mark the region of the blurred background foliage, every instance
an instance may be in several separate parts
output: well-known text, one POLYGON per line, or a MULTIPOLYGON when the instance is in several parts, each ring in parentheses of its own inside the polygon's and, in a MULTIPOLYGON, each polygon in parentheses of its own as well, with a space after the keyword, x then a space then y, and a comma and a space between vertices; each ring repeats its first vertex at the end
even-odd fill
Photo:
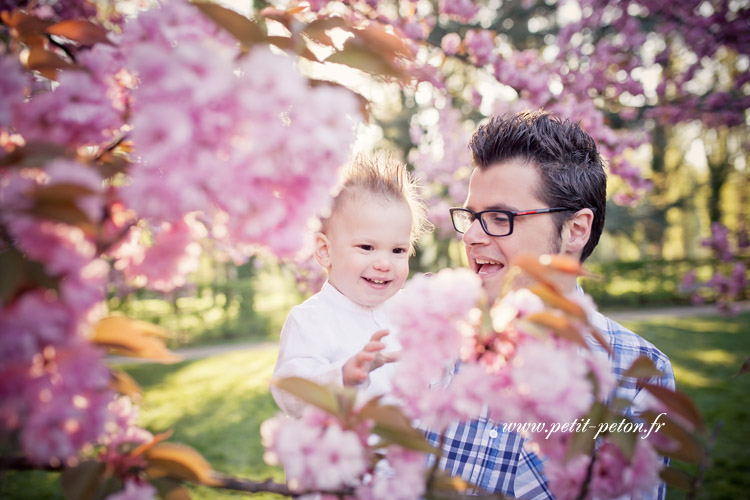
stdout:
MULTIPOLYGON (((612 82, 591 86, 588 96, 613 130, 649 133, 649 142, 625 154, 651 187, 644 196, 620 197, 632 187, 622 175, 610 175, 610 196, 605 233, 587 265, 600 277, 582 284, 603 308, 647 307, 691 302, 680 281, 689 271, 705 282, 721 267, 728 269, 702 242, 711 235, 711 223, 720 223, 728 228, 736 262, 748 263, 750 252, 738 242, 750 227, 750 149, 746 108, 749 91, 750 48, 742 40, 742 23, 748 24, 747 4, 695 2, 694 19, 673 20, 649 2, 626 2, 621 6, 604 3, 603 19, 610 15, 612 24, 601 23, 598 31, 585 28, 575 35, 583 38, 583 53, 605 40, 628 45, 619 30, 617 9, 625 9, 647 35, 638 67, 629 69, 622 78, 641 81, 644 89, 639 96, 620 91, 612 82), (729 8, 725 32, 695 40, 693 30, 713 11, 729 8), (653 7, 662 17, 643 14, 653 7), (674 23, 685 32, 666 29, 674 23)), ((370 124, 362 130, 355 151, 385 150, 422 175, 414 159, 425 150, 412 135, 416 126, 425 137, 435 136, 429 152, 442 160, 465 151, 465 140, 485 116, 514 110, 514 102, 529 101, 522 84, 506 85, 463 52, 448 58, 438 50, 445 35, 452 32, 464 37, 473 28, 493 29, 504 57, 530 49, 547 62, 557 58, 572 73, 607 57, 591 53, 589 62, 560 45, 569 2, 507 0, 477 2, 482 8, 473 23, 441 18, 430 30, 425 44, 437 52, 423 50, 418 57, 442 57, 439 67, 444 89, 424 81, 414 86, 404 86, 345 71, 334 77, 369 99, 370 124), (440 122, 452 107, 459 113, 455 134, 448 137, 440 122)), ((113 281, 119 291, 109 299, 112 309, 161 324, 175 333, 174 344, 276 336, 289 308, 319 287, 321 276, 314 263, 287 263, 260 256, 241 266, 206 258, 192 285, 163 297, 144 290, 127 289, 113 281)), ((464 265, 460 241, 444 227, 445 220, 433 220, 439 229, 424 238, 411 264, 412 272, 424 272, 464 265)), ((453 180, 457 187, 452 194, 449 186, 428 186, 448 203, 461 204, 455 193, 465 189, 468 162, 458 163, 453 180)), ((224 4, 249 16, 273 2, 222 0, 224 4)), ((302 62, 300 68, 314 77, 324 78, 302 62)), ((586 9, 600 5, 595 2, 579 2, 586 9)), ((706 293, 702 300, 715 301, 718 295, 706 293)), ((737 298, 748 299, 747 288, 737 298)))

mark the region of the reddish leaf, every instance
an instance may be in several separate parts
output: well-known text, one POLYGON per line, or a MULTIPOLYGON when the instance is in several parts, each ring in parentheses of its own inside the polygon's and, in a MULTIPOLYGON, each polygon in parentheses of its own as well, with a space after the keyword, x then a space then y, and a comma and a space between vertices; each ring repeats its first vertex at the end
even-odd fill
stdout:
POLYGON ((733 377, 736 377, 745 373, 746 373, 750 372, 750 356, 747 356, 744 361, 739 370, 733 377))
POLYGON ((644 355, 635 360, 624 374, 623 377, 644 378, 659 377, 665 375, 661 371, 657 369, 655 365, 651 359, 644 355))
POLYGON ((544 283, 537 283, 527 288, 541 298, 544 302, 553 307, 561 310, 582 320, 586 320, 587 316, 586 313, 581 306, 565 297, 552 287, 544 283))
POLYGON ((155 435, 151 441, 144 443, 139 444, 134 446, 128 453, 129 457, 134 457, 145 454, 149 450, 158 444, 169 438, 172 434, 174 432, 170 429, 160 434, 155 435))
POLYGON ((167 332, 163 329, 148 322, 130 319, 124 316, 110 316, 102 319, 95 325, 94 331, 93 342, 108 348, 115 353, 129 356, 140 357, 168 363, 179 361, 181 358, 167 349, 162 340, 156 337, 167 337, 167 332))
POLYGON ((342 50, 335 52, 325 59, 326 62, 338 63, 375 75, 395 77, 401 80, 405 80, 407 76, 403 68, 395 64, 392 59, 389 59, 381 53, 368 47, 360 46, 350 40, 345 45, 342 50))
POLYGON ((704 428, 701 415, 694 402, 684 393, 657 385, 647 383, 642 386, 669 409, 679 415, 692 425, 695 429, 703 430, 704 428))
POLYGON ((263 18, 274 20, 280 23, 289 31, 293 33, 294 31, 293 26, 295 22, 294 14, 300 11, 296 10, 284 10, 272 7, 266 7, 261 10, 258 15, 263 18))
POLYGON ((655 422, 658 418, 658 423, 664 423, 657 431, 654 427, 655 432, 662 433, 670 438, 671 443, 663 447, 657 446, 657 450, 663 455, 671 457, 680 460, 695 464, 699 463, 704 456, 704 451, 693 434, 690 433, 674 420, 665 415, 660 415, 652 411, 645 411, 640 416, 648 422, 655 422))
POLYGON ((221 6, 214 3, 198 1, 192 3, 219 26, 227 31, 245 46, 251 46, 257 43, 262 42, 266 39, 266 35, 262 28, 255 22, 233 10, 221 6))
POLYGON ((538 312, 525 317, 526 320, 543 326, 550 329, 559 337, 584 347, 588 348, 582 333, 566 316, 549 312, 538 312))
POLYGON ((119 393, 130 397, 136 403, 141 400, 142 393, 142 389, 138 383, 128 374, 124 371, 111 369, 111 373, 112 379, 110 383, 110 388, 119 393))
POLYGON ((363 29, 351 30, 355 36, 355 40, 358 38, 364 42, 364 45, 376 50, 389 59, 400 57, 412 60, 414 58, 414 54, 409 46, 399 37, 385 29, 385 27, 379 24, 371 24, 363 29))
POLYGON ((210 486, 217 486, 222 483, 214 478, 212 468, 202 455, 192 448, 183 444, 162 442, 152 447, 143 454, 148 463, 146 470, 147 475, 152 478, 169 477, 210 486))
POLYGON ((29 37, 34 37, 43 34, 48 26, 54 22, 40 19, 17 9, 11 12, 7 11, 3 11, 0 16, 4 24, 10 27, 14 37, 18 38, 25 43, 29 37))
POLYGON ((80 19, 72 19, 59 22, 47 28, 46 33, 52 35, 60 36, 83 45, 92 45, 99 43, 112 44, 107 37, 107 31, 102 27, 89 21, 80 19))
POLYGON ((582 266, 579 260, 564 255, 556 254, 548 254, 539 257, 539 262, 553 270, 569 274, 578 275, 586 275, 587 271, 582 266))
POLYGON ((30 70, 37 71, 47 78, 52 80, 56 79, 58 69, 69 69, 77 67, 70 62, 55 53, 50 51, 42 45, 34 44, 28 48, 28 55, 23 62, 26 68, 30 70))
POLYGON ((302 33, 314 41, 321 44, 333 47, 334 43, 326 32, 329 30, 336 28, 346 29, 351 28, 343 18, 335 16, 331 16, 332 17, 319 18, 307 25, 302 33))

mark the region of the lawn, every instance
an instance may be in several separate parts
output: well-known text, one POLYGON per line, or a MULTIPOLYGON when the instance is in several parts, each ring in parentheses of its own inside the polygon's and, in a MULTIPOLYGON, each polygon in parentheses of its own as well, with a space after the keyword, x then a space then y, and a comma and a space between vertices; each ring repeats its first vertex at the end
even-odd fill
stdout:
MULTIPOLYGON (((668 355, 672 361, 678 388, 691 396, 703 414, 707 428, 713 430, 717 425, 721 425, 712 455, 713 462, 707 472, 704 485, 698 498, 715 500, 747 498, 750 486, 750 373, 734 377, 746 356, 750 355, 750 313, 746 312, 734 318, 710 317, 665 317, 636 322, 626 322, 625 325, 647 338, 668 355)), ((667 499, 672 500, 686 498, 682 491, 670 490, 667 499)))
MULTIPOLYGON (((235 351, 205 359, 172 365, 128 365, 127 370, 143 387, 145 392, 141 410, 142 424, 154 432, 175 429, 171 440, 187 443, 199 450, 218 471, 247 478, 282 480, 280 469, 269 467, 263 462, 259 433, 260 422, 275 414, 276 408, 266 388, 275 358, 275 349, 235 351)), ((699 499, 735 499, 745 497, 750 486, 750 374, 732 378, 750 350, 750 312, 734 318, 708 317, 659 318, 627 323, 629 327, 645 336, 671 357, 679 388, 692 396, 702 411, 709 428, 723 421, 714 452, 714 462, 706 477, 706 483, 699 499)), ((56 474, 10 472, 0 477, 0 499, 62 499, 56 484, 56 474)), ((195 487, 193 494, 194 499, 229 499, 246 495, 195 487)), ((668 498, 672 500, 684 498, 681 492, 670 490, 668 498)), ((274 495, 256 495, 251 498, 273 499, 274 495)))

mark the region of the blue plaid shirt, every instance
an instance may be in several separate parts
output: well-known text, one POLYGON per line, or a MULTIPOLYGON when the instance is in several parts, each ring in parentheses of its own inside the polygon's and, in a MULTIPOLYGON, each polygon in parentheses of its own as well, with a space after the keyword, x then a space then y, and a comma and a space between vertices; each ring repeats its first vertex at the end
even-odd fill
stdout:
MULTIPOLYGON (((485 491, 493 493, 498 492, 519 499, 553 499, 543 472, 542 460, 524 447, 524 440, 518 433, 502 431, 502 425, 483 417, 468 422, 455 424, 446 431, 442 446, 443 454, 439 466, 454 476, 458 476, 485 491)), ((664 375, 648 381, 674 390, 675 382, 673 372, 669 359, 649 342, 610 319, 597 312, 591 320, 592 324, 598 328, 608 340, 614 354, 610 359, 613 372, 618 380, 623 380, 623 374, 635 359, 643 355, 649 357, 664 375)), ((615 395, 633 402, 629 412, 643 409, 646 392, 638 387, 636 379, 628 378, 618 389, 615 395)), ((651 495, 642 497, 663 500, 666 494, 666 484, 662 483, 651 495)), ((427 431, 426 436, 433 446, 440 447, 440 435, 427 431)), ((592 350, 606 354, 606 350, 594 340, 589 341, 592 350)))

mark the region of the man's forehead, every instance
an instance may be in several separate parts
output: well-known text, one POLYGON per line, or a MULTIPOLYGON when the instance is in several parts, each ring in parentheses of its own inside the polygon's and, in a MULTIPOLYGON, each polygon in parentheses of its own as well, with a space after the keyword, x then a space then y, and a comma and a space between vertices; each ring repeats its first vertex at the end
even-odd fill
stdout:
POLYGON ((539 176, 534 166, 524 162, 511 161, 484 169, 475 168, 470 178, 468 194, 464 206, 474 211, 489 210, 520 210, 529 209, 528 204, 536 204, 540 203, 538 194, 539 176))

